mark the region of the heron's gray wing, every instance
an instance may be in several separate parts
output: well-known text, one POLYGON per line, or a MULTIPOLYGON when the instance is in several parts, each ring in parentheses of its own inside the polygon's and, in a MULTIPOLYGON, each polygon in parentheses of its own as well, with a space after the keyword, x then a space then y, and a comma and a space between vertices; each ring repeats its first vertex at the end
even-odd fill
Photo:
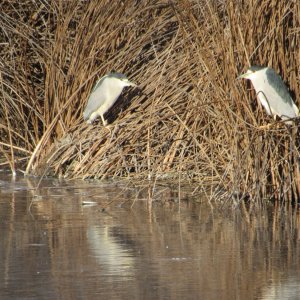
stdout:
POLYGON ((293 103, 293 101, 291 97, 287 87, 280 76, 272 69, 268 69, 266 72, 268 82, 271 86, 281 98, 284 102, 290 105, 294 104, 293 103))
POLYGON ((125 74, 116 72, 111 72, 113 73, 109 73, 108 76, 109 77, 111 77, 119 79, 123 79, 127 78, 125 74))
POLYGON ((96 91, 103 83, 105 79, 106 78, 110 75, 106 75, 104 76, 98 80, 92 90, 92 93, 96 91))
POLYGON ((88 102, 83 114, 84 119, 87 120, 91 114, 97 110, 105 101, 105 97, 106 93, 104 91, 103 84, 99 84, 101 83, 99 82, 97 82, 88 100, 88 102))

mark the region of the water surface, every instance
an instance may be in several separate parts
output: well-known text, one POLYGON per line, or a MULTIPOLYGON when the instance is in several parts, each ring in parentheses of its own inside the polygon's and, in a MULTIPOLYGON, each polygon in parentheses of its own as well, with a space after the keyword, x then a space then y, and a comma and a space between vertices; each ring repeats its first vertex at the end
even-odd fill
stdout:
POLYGON ((147 189, 135 188, 123 182, 89 183, 81 181, 66 182, 53 179, 44 179, 39 183, 39 178, 25 178, 19 175, 15 181, 7 173, 0 173, 0 299, 229 299, 300 299, 300 213, 288 207, 276 207, 265 209, 241 207, 234 209, 209 205, 205 200, 198 204, 187 199, 179 201, 176 187, 165 186, 151 191, 155 201, 149 205, 147 189))

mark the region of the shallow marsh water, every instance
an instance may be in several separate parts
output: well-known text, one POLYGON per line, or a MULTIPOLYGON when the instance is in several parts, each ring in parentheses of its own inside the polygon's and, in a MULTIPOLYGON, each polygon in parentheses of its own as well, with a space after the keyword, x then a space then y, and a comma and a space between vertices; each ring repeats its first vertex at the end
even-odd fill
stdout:
POLYGON ((7 174, 0 172, 0 299, 231 299, 300 299, 300 213, 288 207, 280 207, 264 209, 254 208, 250 211, 244 206, 234 210, 209 206, 204 200, 199 205, 192 201, 176 199, 177 191, 166 186, 154 192, 156 200, 150 208, 147 202, 147 190, 135 189, 119 182, 111 183, 62 182, 54 179, 44 179, 35 191, 40 179, 18 177, 14 180, 7 174), (96 205, 82 205, 88 203, 96 205))

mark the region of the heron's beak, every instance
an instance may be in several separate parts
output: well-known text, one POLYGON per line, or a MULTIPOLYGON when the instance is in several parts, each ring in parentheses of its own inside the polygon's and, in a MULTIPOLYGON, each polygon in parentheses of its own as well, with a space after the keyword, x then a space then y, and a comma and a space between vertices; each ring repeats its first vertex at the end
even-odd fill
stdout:
POLYGON ((248 76, 252 73, 248 71, 246 73, 242 74, 241 75, 237 77, 237 79, 241 79, 246 78, 247 80, 248 76))
POLYGON ((246 77, 246 74, 243 74, 239 76, 238 75, 237 79, 242 79, 246 77))

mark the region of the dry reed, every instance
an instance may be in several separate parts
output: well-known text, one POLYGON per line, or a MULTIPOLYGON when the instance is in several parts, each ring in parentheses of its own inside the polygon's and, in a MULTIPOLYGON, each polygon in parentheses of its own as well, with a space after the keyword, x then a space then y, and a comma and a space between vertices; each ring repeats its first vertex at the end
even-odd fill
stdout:
POLYGON ((106 178, 125 177, 143 179, 169 178, 195 181, 201 186, 219 187, 235 195, 259 199, 269 196, 288 199, 299 196, 299 134, 294 128, 290 130, 282 123, 262 131, 258 126, 273 122, 257 104, 254 92, 246 90, 251 86, 243 81, 237 81, 236 77, 251 64, 269 65, 281 73, 294 95, 300 95, 298 60, 299 62, 300 3, 296 1, 264 0, 260 1, 175 0, 115 1, 5 1, 1 1, 0 62, 0 136, 1 166, 9 165, 11 169, 24 168, 27 173, 57 175, 72 178, 106 178), (106 116, 112 124, 111 134, 99 122, 90 127, 83 122, 82 113, 89 94, 97 78, 112 70, 123 72, 140 85, 140 90, 128 89, 106 116))

